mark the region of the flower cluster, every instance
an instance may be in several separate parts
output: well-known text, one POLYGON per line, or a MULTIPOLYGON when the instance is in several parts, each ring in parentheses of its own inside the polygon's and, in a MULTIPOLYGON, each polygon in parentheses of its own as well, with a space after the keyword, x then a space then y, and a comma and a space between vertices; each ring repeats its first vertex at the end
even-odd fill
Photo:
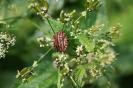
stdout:
POLYGON ((57 53, 53 53, 55 54, 52 56, 57 57, 54 62, 55 65, 58 69, 58 67, 62 67, 62 66, 66 67, 65 63, 66 64, 67 64, 66 60, 68 59, 68 55, 63 53, 61 54, 57 53))
POLYGON ((122 27, 123 26, 119 23, 117 23, 117 24, 111 27, 110 26, 110 31, 106 33, 108 37, 111 37, 112 39, 116 39, 120 37, 121 36, 123 35, 119 33, 118 29, 122 27))
POLYGON ((65 13, 63 9, 60 14, 60 19, 59 20, 63 23, 69 22, 72 18, 74 13, 75 13, 75 10, 73 10, 73 11, 69 13, 65 13))
POLYGON ((87 67, 89 72, 92 77, 96 77, 97 78, 103 75, 103 72, 107 70, 105 70, 103 69, 107 66, 113 67, 111 65, 116 59, 116 55, 114 51, 110 48, 110 46, 114 46, 114 45, 110 39, 114 38, 111 36, 115 36, 116 35, 117 32, 117 35, 120 35, 118 31, 116 32, 120 27, 118 24, 110 28, 111 30, 108 32, 101 32, 101 28, 105 25, 104 24, 100 24, 100 25, 93 26, 91 27, 87 30, 83 30, 83 31, 79 29, 78 29, 74 32, 72 32, 71 31, 70 36, 79 38, 79 39, 81 42, 80 41, 77 47, 76 50, 77 57, 70 60, 72 61, 69 62, 74 62, 81 65, 82 64, 88 64, 88 66, 87 67), (92 48, 91 52, 88 52, 85 46, 86 46, 90 45, 92 43, 93 44, 95 44, 94 49, 94 51, 92 48), (89 43, 90 43, 90 44, 88 44, 84 44, 89 42, 85 42, 87 41, 91 41, 89 43), (109 34, 115 34, 115 35, 107 35, 109 34), (81 36, 82 36, 85 38, 82 38, 81 36), (84 34, 86 36, 83 36, 84 34), (80 38, 81 37, 82 41, 80 38))
POLYGON ((97 41, 97 45, 100 45, 99 49, 101 50, 105 49, 109 46, 112 45, 110 46, 115 46, 112 42, 102 39, 97 41))
POLYGON ((77 55, 81 55, 80 54, 83 50, 83 45, 79 46, 78 45, 76 51, 77 55))
POLYGON ((39 37, 41 38, 37 38, 37 40, 40 44, 40 47, 49 46, 49 45, 51 41, 51 39, 47 37, 39 37))
POLYGON ((61 86, 63 86, 63 82, 66 77, 67 76, 72 72, 72 68, 71 70, 70 68, 67 61, 69 57, 68 56, 68 55, 63 53, 61 54, 57 53, 53 53, 55 54, 52 56, 57 57, 54 62, 54 63, 56 67, 56 69, 57 67, 59 71, 58 75, 59 73, 59 77, 61 80, 61 82, 58 82, 57 86, 63 87, 61 86))
POLYGON ((49 15, 47 13, 49 7, 49 3, 48 5, 47 1, 43 0, 37 0, 38 2, 31 3, 28 7, 29 8, 34 8, 36 10, 37 14, 37 15, 42 14, 44 14, 44 17, 49 17, 49 15))
POLYGON ((94 25, 90 28, 86 30, 85 29, 83 33, 86 35, 86 34, 89 35, 92 40, 93 40, 95 39, 93 38, 98 36, 98 33, 100 30, 104 25, 105 24, 98 24, 100 25, 95 25, 94 27, 94 25))
POLYGON ((3 58, 5 58, 5 54, 7 53, 10 46, 14 46, 16 41, 16 37, 14 35, 8 34, 5 32, 1 32, 0 35, 0 59, 3 58))
POLYGON ((88 11, 97 10, 101 7, 102 4, 103 3, 98 0, 97 1, 93 0, 87 0, 86 4, 85 5, 88 11))
POLYGON ((108 50, 107 48, 105 52, 101 52, 100 50, 95 53, 96 54, 92 53, 88 53, 87 58, 89 63, 93 63, 93 65, 88 67, 88 69, 90 73, 92 76, 97 78, 101 76, 103 76, 103 72, 107 71, 103 69, 107 66, 113 67, 111 65, 116 59, 116 55, 114 51, 112 49, 108 48, 108 50))
MULTIPOLYGON (((32 3, 29 7, 29 8, 33 7, 37 12, 37 14, 43 14, 44 16, 47 20, 51 28, 54 33, 55 34, 54 30, 52 26, 54 26, 58 28, 59 31, 59 25, 60 25, 64 26, 61 28, 68 29, 64 32, 66 32, 67 40, 69 36, 69 38, 73 39, 73 41, 69 41, 73 43, 73 46, 70 46, 70 44, 68 44, 68 48, 69 46, 72 47, 70 52, 69 50, 68 49, 68 54, 65 54, 65 52, 62 52, 54 53, 54 59, 56 56, 56 59, 54 61, 55 66, 58 70, 58 82, 57 84, 58 88, 60 88, 63 86, 63 82, 66 77, 69 76, 73 82, 74 84, 78 84, 79 86, 82 82, 85 74, 86 75, 90 75, 88 76, 97 78, 101 76, 103 76, 103 74, 106 70, 106 66, 110 66, 111 68, 111 64, 116 60, 116 55, 114 51, 109 47, 115 45, 112 43, 112 39, 115 39, 121 36, 121 34, 119 34, 118 29, 122 26, 119 24, 115 25, 109 29, 111 30, 106 32, 104 31, 102 31, 102 26, 103 28, 104 24, 94 25, 88 28, 83 28, 79 26, 80 22, 81 22, 80 18, 82 17, 86 17, 88 13, 89 11, 89 13, 94 10, 98 10, 102 4, 99 0, 87 0, 85 4, 85 8, 86 10, 81 12, 80 16, 74 21, 72 18, 74 13, 75 13, 75 10, 69 13, 66 13, 62 10, 60 13, 60 17, 58 21, 60 21, 57 25, 55 19, 53 22, 48 20, 49 18, 47 17, 50 17, 47 12, 49 7, 49 5, 46 0, 36 0, 39 2, 37 3, 32 3), (73 53, 71 53, 72 50, 73 53)), ((17 78, 20 76, 24 78, 23 81, 25 81, 30 78, 33 74, 33 68, 37 66, 36 64, 37 62, 32 66, 31 67, 27 67, 18 72, 17 78)), ((38 42, 39 40, 40 46, 41 47, 47 46, 50 44, 51 40, 45 37, 42 37, 37 39, 38 42)), ((56 43, 60 45, 61 46, 58 46, 59 49, 64 42, 64 37, 60 36, 57 36, 59 40, 56 43)), ((51 49, 50 49, 44 54, 46 55, 51 49)), ((38 60, 38 61, 39 62, 42 59, 38 60)))

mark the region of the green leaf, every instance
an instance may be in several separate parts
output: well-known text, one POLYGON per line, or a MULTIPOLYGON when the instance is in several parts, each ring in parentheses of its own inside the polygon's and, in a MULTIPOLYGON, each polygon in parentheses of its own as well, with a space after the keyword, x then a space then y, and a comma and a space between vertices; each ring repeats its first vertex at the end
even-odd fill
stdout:
MULTIPOLYGON (((59 32, 57 31, 62 30, 63 26, 63 22, 62 24, 60 21, 50 18, 48 18, 48 19, 50 23, 50 24, 49 24, 47 20, 45 19, 46 24, 49 26, 50 26, 51 23, 51 25, 52 27, 55 32, 59 32)), ((51 27, 50 29, 52 30, 51 27)))
POLYGON ((19 83, 15 84, 13 88, 56 88, 57 80, 57 76, 58 76, 55 68, 53 67, 52 62, 45 61, 45 62, 39 64, 38 67, 33 71, 37 74, 35 75, 33 75, 29 80, 28 78, 28 83, 22 83, 20 80, 19 83))
POLYGON ((75 81, 78 86, 78 87, 82 87, 84 82, 83 79, 83 78, 86 73, 85 67, 84 69, 82 66, 79 66, 75 69, 74 74, 73 76, 75 81))
POLYGON ((83 34, 79 34, 81 35, 78 35, 78 38, 82 45, 84 45, 87 51, 90 52, 94 50, 94 44, 89 42, 89 41, 83 34))

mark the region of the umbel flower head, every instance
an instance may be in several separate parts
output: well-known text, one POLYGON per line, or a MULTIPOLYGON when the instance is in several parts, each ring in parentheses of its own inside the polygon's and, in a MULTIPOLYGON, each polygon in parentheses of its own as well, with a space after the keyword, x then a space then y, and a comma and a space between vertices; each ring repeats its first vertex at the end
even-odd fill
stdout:
POLYGON ((46 18, 50 16, 47 14, 48 8, 49 10, 49 5, 47 1, 45 0, 37 0, 37 2, 32 3, 27 7, 30 8, 34 8, 35 11, 37 11, 37 14, 44 14, 44 18, 45 16, 46 18))
POLYGON ((8 34, 5 32, 1 32, 0 35, 0 59, 3 58, 5 58, 5 55, 8 51, 8 49, 10 46, 14 46, 15 45, 16 37, 14 35, 8 34))

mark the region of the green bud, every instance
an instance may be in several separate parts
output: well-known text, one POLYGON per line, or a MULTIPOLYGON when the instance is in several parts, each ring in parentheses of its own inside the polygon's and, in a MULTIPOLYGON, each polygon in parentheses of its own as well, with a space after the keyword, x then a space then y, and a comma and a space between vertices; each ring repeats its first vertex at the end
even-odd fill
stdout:
POLYGON ((96 7, 99 3, 101 1, 97 1, 93 3, 93 7, 96 7))
POLYGON ((25 82, 26 80, 26 83, 28 79, 32 77, 33 73, 32 75, 31 73, 26 75, 25 76, 22 80, 22 82, 25 82))
POLYGON ((102 3, 101 1, 100 3, 93 8, 96 10, 97 10, 101 7, 102 3))
POLYGON ((49 5, 47 1, 46 0, 42 0, 43 7, 44 6, 47 10, 49 7, 49 5))
POLYGON ((75 23, 77 24, 74 25, 74 31, 76 31, 79 26, 79 21, 75 23))
POLYGON ((77 10, 73 10, 73 11, 69 13, 69 16, 73 16, 73 15, 76 11, 77 10))
POLYGON ((34 9, 37 13, 41 13, 41 8, 37 5, 36 5, 33 7, 34 9))
POLYGON ((100 24, 102 25, 93 26, 89 29, 94 32, 99 31, 100 28, 104 26, 104 24, 100 24))
POLYGON ((63 9, 60 13, 60 20, 62 23, 66 23, 64 10, 63 9))
POLYGON ((49 6, 49 5, 47 1, 45 0, 37 0, 40 6, 43 7, 47 8, 48 10, 49 6))
POLYGON ((69 70, 70 69, 64 68, 65 69, 61 70, 61 74, 64 76, 66 76, 68 74, 69 70))
POLYGON ((80 14, 82 14, 82 16, 86 16, 86 11, 84 11, 80 14))
POLYGON ((32 71, 28 68, 27 67, 23 68, 20 72, 20 73, 22 77, 30 73, 32 71))

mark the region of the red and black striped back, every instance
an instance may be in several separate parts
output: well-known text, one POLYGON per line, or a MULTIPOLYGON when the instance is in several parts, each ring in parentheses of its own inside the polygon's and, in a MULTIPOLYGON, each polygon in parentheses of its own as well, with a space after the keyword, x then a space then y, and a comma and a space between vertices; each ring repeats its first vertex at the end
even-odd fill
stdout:
POLYGON ((66 51, 67 45, 68 44, 67 41, 66 35, 67 34, 63 33, 63 31, 61 31, 57 32, 53 37, 54 37, 54 46, 57 51, 62 52, 66 51))

